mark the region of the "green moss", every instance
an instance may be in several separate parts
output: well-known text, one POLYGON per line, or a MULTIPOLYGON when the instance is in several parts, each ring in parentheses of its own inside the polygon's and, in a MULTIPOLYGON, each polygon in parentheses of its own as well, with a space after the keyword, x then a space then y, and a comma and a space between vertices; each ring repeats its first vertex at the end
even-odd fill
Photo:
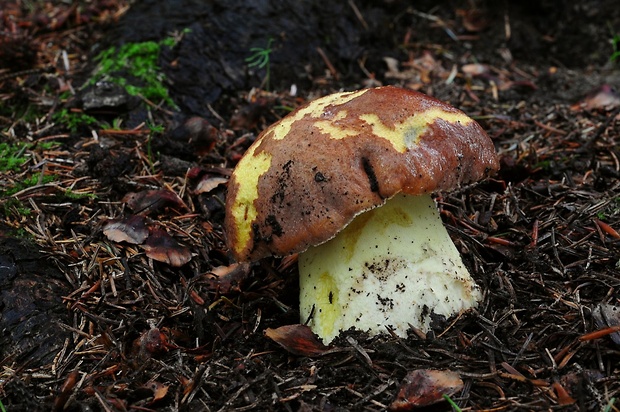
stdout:
POLYGON ((552 161, 550 160, 544 160, 540 161, 534 165, 534 168, 537 169, 539 168, 545 171, 547 171, 551 169, 553 165, 552 161))
POLYGON ((32 187, 39 184, 39 179, 41 184, 45 184, 56 180, 56 176, 52 175, 45 175, 41 178, 39 174, 33 175, 26 178, 20 182, 18 182, 12 186, 6 187, 2 190, 0 190, 0 196, 7 197, 11 196, 29 187, 32 187))
POLYGON ((602 221, 606 221, 619 215, 620 215, 620 196, 613 199, 603 210, 598 211, 596 215, 598 219, 602 221))
POLYGON ((18 199, 12 196, 25 189, 39 184, 39 179, 41 184, 44 184, 56 180, 56 176, 52 175, 44 175, 41 179, 39 173, 26 178, 20 182, 18 182, 11 186, 0 189, 0 206, 3 213, 6 217, 16 215, 23 216, 27 216, 31 214, 31 209, 25 205, 18 199))
POLYGON ((0 143, 0 172, 5 171, 16 171, 20 169, 21 165, 25 163, 28 159, 24 155, 25 150, 28 148, 28 145, 24 143, 11 144, 7 143, 0 143))
POLYGON ((8 217, 14 215, 25 216, 29 216, 32 212, 30 208, 25 207, 21 201, 15 198, 11 198, 9 197, 0 202, 1 208, 3 215, 8 217))
POLYGON ((95 118, 89 115, 79 112, 72 112, 67 109, 68 108, 64 108, 59 111, 53 114, 52 118, 55 122, 63 125, 69 129, 70 131, 75 133, 79 127, 88 125, 97 124, 98 122, 95 118))
POLYGON ((4 142, 0 142, 0 172, 14 171, 18 171, 21 167, 29 158, 25 155, 26 150, 32 150, 35 146, 43 150, 48 150, 60 144, 58 143, 59 142, 50 141, 46 142, 29 143, 19 142, 12 144, 4 142))
POLYGON ((76 192, 70 189, 66 189, 64 195, 64 196, 70 200, 77 200, 87 198, 92 199, 96 199, 97 197, 95 194, 91 193, 84 193, 76 192))
POLYGON ((177 107, 169 96, 167 88, 164 83, 165 77, 158 64, 160 54, 163 47, 173 47, 177 42, 176 38, 171 37, 158 42, 151 41, 136 43, 128 43, 118 47, 111 47, 103 51, 95 58, 99 65, 89 84, 93 84, 104 78, 124 87, 130 95, 138 95, 155 102, 163 101, 171 107, 177 107), (135 77, 141 85, 130 84, 126 78, 135 77))
POLYGON ((610 61, 613 62, 620 60, 620 35, 616 34, 612 39, 612 43, 613 51, 612 55, 610 57, 610 61))

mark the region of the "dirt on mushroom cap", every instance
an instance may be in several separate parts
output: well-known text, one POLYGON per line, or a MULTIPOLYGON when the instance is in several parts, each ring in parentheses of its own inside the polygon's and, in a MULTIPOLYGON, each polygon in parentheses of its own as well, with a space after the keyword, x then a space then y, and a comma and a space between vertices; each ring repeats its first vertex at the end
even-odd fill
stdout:
POLYGON ((387 86, 371 89, 333 94, 316 100, 290 114, 264 131, 238 164, 229 183, 225 224, 230 248, 238 260, 256 260, 269 255, 283 256, 329 240, 359 214, 380 205, 398 193, 418 195, 439 190, 449 190, 461 184, 480 180, 499 167, 493 143, 478 124, 458 109, 419 92, 387 86))

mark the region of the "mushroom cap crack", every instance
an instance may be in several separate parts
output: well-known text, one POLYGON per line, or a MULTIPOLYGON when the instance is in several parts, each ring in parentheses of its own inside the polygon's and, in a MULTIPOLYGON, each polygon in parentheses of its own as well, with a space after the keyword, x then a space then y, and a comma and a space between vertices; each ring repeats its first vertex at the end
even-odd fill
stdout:
POLYGON ((359 214, 381 205, 388 199, 400 193, 419 195, 441 190, 449 190, 463 184, 480 180, 499 167, 493 143, 477 123, 462 112, 443 102, 418 92, 387 86, 371 89, 333 94, 310 102, 263 131, 238 164, 229 182, 225 226, 229 245, 238 261, 256 260, 269 255, 282 256, 306 250, 309 246, 323 243, 332 238, 359 214))

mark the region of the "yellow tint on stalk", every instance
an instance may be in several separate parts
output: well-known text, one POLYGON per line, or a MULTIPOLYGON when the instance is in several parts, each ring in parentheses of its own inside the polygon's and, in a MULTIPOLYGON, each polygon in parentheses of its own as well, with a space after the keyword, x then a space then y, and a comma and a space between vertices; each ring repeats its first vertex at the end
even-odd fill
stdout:
POLYGON ((363 89, 355 92, 346 92, 329 95, 315 100, 311 102, 305 107, 285 117, 273 126, 273 134, 272 138, 275 140, 281 140, 285 138, 290 131, 293 123, 307 116, 318 119, 320 119, 329 113, 326 108, 331 105, 337 106, 344 104, 365 93, 371 89, 363 89))
POLYGON ((254 154, 257 145, 254 145, 248 149, 245 155, 238 163, 233 173, 235 180, 238 184, 238 190, 231 208, 231 212, 235 222, 236 234, 237 241, 235 244, 235 250, 238 254, 242 254, 243 250, 248 246, 251 239, 251 225, 256 220, 257 214, 255 201, 258 197, 258 182, 260 177, 270 168, 272 156, 268 153, 262 152, 258 154, 254 154))
POLYGON ((338 329, 335 330, 338 320, 342 316, 341 311, 342 305, 339 301, 340 297, 340 293, 338 285, 335 278, 327 272, 323 272, 318 278, 317 284, 312 290, 312 301, 316 303, 316 309, 310 322, 321 329, 318 333, 313 327, 313 331, 321 336, 326 336, 337 335, 338 329))
POLYGON ((432 108, 407 118, 402 122, 396 124, 393 128, 384 124, 376 114, 372 113, 361 115, 360 118, 371 126, 373 134, 381 138, 388 140, 397 151, 403 153, 407 150, 418 144, 419 137, 423 135, 429 125, 440 119, 449 123, 460 123, 463 127, 474 121, 463 113, 451 113, 439 108, 432 108))

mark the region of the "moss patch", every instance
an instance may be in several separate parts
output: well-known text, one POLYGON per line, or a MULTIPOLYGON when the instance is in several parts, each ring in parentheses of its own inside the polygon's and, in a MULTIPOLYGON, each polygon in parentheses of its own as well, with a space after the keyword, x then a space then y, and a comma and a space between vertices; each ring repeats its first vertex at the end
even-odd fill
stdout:
POLYGON ((177 107, 169 96, 165 83, 166 79, 160 68, 158 63, 162 47, 173 47, 177 41, 174 37, 170 37, 158 42, 150 41, 135 43, 128 43, 118 47, 110 47, 99 54, 96 58, 99 66, 89 84, 93 84, 100 80, 105 79, 120 85, 125 88, 128 93, 134 96, 140 96, 155 102, 163 101, 171 107, 177 107), (136 85, 132 83, 127 79, 131 77, 137 79, 136 85))

